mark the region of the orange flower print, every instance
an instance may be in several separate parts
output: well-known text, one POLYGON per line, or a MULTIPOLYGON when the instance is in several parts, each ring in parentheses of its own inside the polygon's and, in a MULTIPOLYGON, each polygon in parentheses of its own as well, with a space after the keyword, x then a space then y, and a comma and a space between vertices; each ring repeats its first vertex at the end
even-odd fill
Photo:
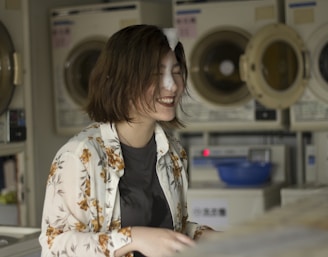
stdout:
POLYGON ((183 216, 182 219, 182 231, 185 231, 186 226, 187 222, 188 216, 183 216))
POLYGON ((213 230, 212 228, 205 225, 201 226, 195 231, 194 238, 192 239, 198 240, 202 234, 204 230, 209 230, 213 231, 213 230))
POLYGON ((58 167, 57 162, 53 162, 55 163, 52 163, 50 170, 50 172, 48 176, 48 181, 50 178, 51 177, 55 174, 55 173, 58 167))
POLYGON ((49 226, 48 227, 46 233, 46 234, 48 237, 47 243, 48 243, 50 249, 56 236, 64 232, 62 231, 64 230, 53 228, 55 227, 49 226))
POLYGON ((98 241, 101 248, 106 257, 109 257, 109 253, 110 253, 107 247, 109 239, 109 236, 105 234, 100 234, 98 238, 98 241))
POLYGON ((90 186, 90 180, 89 179, 85 179, 85 194, 88 196, 90 196, 91 187, 90 186))
POLYGON ((78 203, 78 205, 81 207, 79 208, 86 211, 89 207, 86 199, 83 199, 83 200, 78 203))
POLYGON ((104 143, 101 137, 97 137, 96 140, 97 141, 99 145, 104 146, 104 143))
POLYGON ((82 154, 81 159, 84 164, 88 163, 91 156, 91 154, 88 149, 83 149, 83 153, 82 154))
POLYGON ((120 220, 113 220, 110 225, 109 230, 118 229, 121 227, 121 223, 120 220))
POLYGON ((123 234, 124 235, 128 237, 131 237, 131 227, 124 227, 126 228, 122 228, 118 230, 118 232, 123 234))
POLYGON ((98 213, 102 212, 102 209, 99 205, 99 201, 97 200, 93 200, 92 203, 93 206, 97 208, 96 209, 98 213))
POLYGON ((114 150, 111 148, 106 148, 106 153, 108 157, 108 161, 110 166, 115 167, 119 170, 123 169, 124 167, 124 163, 122 159, 119 155, 115 154, 114 150))
POLYGON ((174 180, 178 180, 181 175, 182 166, 181 168, 179 165, 179 161, 178 163, 179 157, 175 155, 172 153, 171 152, 171 157, 173 164, 173 168, 174 180))
POLYGON ((75 224, 75 229, 80 232, 84 231, 86 227, 86 225, 84 223, 80 222, 76 223, 75 224))
POLYGON ((197 230, 195 231, 193 239, 196 240, 198 240, 201 236, 203 232, 200 228, 199 230, 197 230))
POLYGON ((102 178, 104 183, 106 183, 106 178, 107 180, 106 175, 106 170, 104 169, 103 168, 100 174, 101 179, 102 178))
POLYGON ((173 171, 175 180, 178 180, 181 175, 181 172, 182 168, 180 167, 175 167, 177 166, 173 167, 173 171))
POLYGON ((93 229, 94 232, 99 232, 102 227, 102 225, 101 225, 104 219, 104 217, 102 216, 97 219, 95 219, 91 220, 91 222, 93 229))
POLYGON ((185 150, 183 148, 180 153, 181 158, 187 160, 187 154, 185 150))

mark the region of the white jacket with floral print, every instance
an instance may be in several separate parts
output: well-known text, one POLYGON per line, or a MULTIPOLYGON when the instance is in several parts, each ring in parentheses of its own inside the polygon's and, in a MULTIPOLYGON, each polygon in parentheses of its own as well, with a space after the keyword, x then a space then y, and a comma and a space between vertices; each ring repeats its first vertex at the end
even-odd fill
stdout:
MULTIPOLYGON (((120 213, 120 196, 118 185, 120 178, 124 173, 124 161, 115 125, 104 123, 94 123, 67 142, 57 153, 53 161, 47 182, 42 221, 42 229, 39 239, 42 249, 42 257, 57 256, 77 256, 81 257, 100 256, 106 256, 113 257, 115 250, 131 242, 131 227, 121 228, 120 213)), ((157 146, 157 160, 156 169, 159 180, 169 205, 172 216, 174 230, 181 232, 193 238, 200 234, 203 227, 197 224, 187 221, 187 193, 188 183, 186 171, 187 161, 185 152, 177 140, 167 136, 158 123, 155 130, 155 138, 157 146)), ((132 252, 125 256, 133 256, 132 252)))

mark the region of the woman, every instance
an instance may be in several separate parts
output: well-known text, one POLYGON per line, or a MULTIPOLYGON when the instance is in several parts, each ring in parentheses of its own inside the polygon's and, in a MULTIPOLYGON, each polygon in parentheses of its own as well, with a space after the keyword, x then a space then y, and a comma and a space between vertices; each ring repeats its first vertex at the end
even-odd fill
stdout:
POLYGON ((48 256, 168 256, 194 245, 194 240, 208 228, 188 221, 186 198, 187 189, 186 164, 186 154, 178 142, 167 133, 169 129, 183 126, 176 116, 176 111, 182 95, 186 89, 187 70, 182 44, 176 41, 170 43, 162 29, 151 25, 135 25, 120 30, 109 39, 95 66, 90 78, 89 95, 86 111, 95 122, 67 142, 57 153, 53 161, 47 183, 40 239, 43 257, 48 256))

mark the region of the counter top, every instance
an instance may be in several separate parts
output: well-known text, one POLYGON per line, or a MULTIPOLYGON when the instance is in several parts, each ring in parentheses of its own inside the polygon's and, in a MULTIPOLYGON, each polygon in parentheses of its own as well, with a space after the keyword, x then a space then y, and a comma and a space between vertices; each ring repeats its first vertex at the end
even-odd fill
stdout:
POLYGON ((40 229, 38 228, 21 227, 15 226, 0 226, 0 257, 29 257, 40 256, 41 248, 39 243, 38 238, 40 234, 40 229))
POLYGON ((278 207, 267 212, 256 219, 233 227, 227 231, 218 234, 205 241, 201 242, 194 248, 176 255, 176 257, 197 257, 201 256, 212 257, 301 257, 328 257, 328 189, 326 190, 322 190, 322 194, 305 196, 300 200, 286 205, 282 207, 278 207))

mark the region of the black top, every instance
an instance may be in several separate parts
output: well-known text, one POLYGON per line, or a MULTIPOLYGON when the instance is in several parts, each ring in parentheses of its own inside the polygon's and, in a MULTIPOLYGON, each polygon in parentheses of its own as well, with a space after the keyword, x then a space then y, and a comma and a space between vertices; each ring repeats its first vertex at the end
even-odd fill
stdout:
MULTIPOLYGON (((121 144, 125 167, 125 173, 121 178, 119 184, 121 212, 121 223, 122 227, 133 226, 159 227, 173 229, 173 223, 168 204, 158 179, 156 169, 156 145, 155 138, 153 137, 146 146, 141 148, 134 148, 121 143, 121 144)), ((135 256, 144 256, 139 253, 134 253, 135 256)))

